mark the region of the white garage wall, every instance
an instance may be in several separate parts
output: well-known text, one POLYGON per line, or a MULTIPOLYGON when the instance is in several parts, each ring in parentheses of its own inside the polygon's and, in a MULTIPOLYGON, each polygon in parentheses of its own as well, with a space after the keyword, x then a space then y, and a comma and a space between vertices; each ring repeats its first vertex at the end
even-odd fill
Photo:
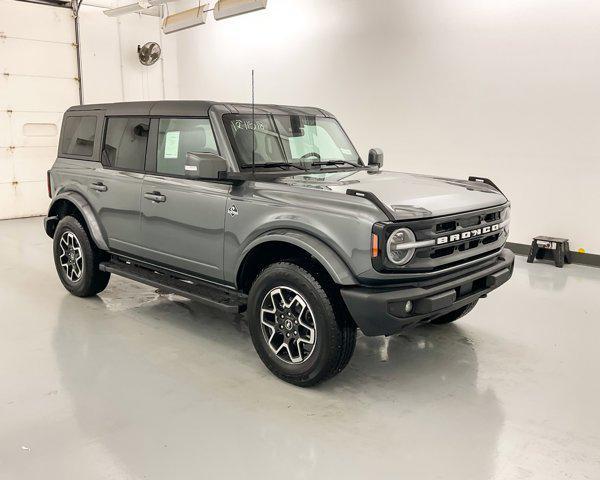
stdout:
POLYGON ((77 66, 73 23, 70 10, 9 0, 0 0, 0 219, 38 215, 46 211, 49 202, 46 185, 46 172, 55 158, 62 113, 68 106, 78 102, 77 66))
MULTIPOLYGON (((161 34, 159 18, 135 13, 117 17, 109 17, 103 14, 103 8, 86 4, 85 0, 80 11, 80 33, 84 103, 98 103, 120 101, 156 100, 178 97, 176 41, 161 34), (150 41, 156 42, 161 45, 163 51, 161 60, 150 66, 144 66, 138 61, 137 46, 150 41)), ((106 2, 107 9, 112 2, 106 2)))
POLYGON ((469 174, 491 177, 513 201, 512 241, 528 243, 533 235, 544 234, 570 237, 572 249, 582 247, 592 253, 600 253, 600 226, 595 221, 600 203, 600 48, 600 2, 547 0, 424 0, 386 1, 331 0, 272 0, 264 11, 209 24, 177 34, 180 97, 249 101, 250 68, 256 68, 257 101, 322 106, 338 115, 364 156, 372 145, 384 148, 386 167, 391 169, 466 178, 469 174))

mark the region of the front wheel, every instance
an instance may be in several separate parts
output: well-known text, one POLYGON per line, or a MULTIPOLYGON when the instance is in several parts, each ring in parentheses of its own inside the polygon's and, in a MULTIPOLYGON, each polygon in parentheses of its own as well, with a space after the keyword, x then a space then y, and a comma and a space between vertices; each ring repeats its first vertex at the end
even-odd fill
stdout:
POLYGON ((249 328, 254 346, 263 363, 277 376, 287 382, 305 387, 314 385, 335 375, 343 370, 352 356, 356 341, 356 327, 335 300, 332 292, 328 294, 324 285, 305 269, 293 263, 281 262, 271 265, 262 271, 251 287, 248 304, 249 328))

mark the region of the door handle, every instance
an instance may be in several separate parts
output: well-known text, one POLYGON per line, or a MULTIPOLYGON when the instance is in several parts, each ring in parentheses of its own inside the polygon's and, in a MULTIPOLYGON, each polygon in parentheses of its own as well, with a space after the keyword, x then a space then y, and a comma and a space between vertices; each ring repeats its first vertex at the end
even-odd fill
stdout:
POLYGON ((144 198, 145 198, 154 202, 159 203, 166 202, 166 196, 161 194, 160 192, 155 191, 153 192, 148 192, 144 193, 144 198))
POLYGON ((90 188, 93 190, 100 192, 104 192, 108 190, 108 187, 101 182, 96 182, 91 184, 90 183, 90 188))

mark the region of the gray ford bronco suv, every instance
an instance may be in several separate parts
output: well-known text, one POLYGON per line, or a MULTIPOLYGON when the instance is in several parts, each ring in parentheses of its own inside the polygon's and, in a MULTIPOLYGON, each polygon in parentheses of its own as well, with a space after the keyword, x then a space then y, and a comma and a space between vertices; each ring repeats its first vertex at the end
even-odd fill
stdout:
POLYGON ((83 298, 105 290, 112 273, 232 312, 246 312, 253 345, 266 366, 283 381, 308 387, 335 375, 346 366, 354 352, 357 327, 367 336, 391 335, 420 324, 446 324, 470 312, 479 299, 511 278, 515 255, 504 247, 508 235, 510 204, 491 180, 477 177, 461 180, 383 171, 383 153, 372 148, 365 163, 334 116, 319 108, 237 104, 202 101, 156 101, 73 106, 64 115, 57 159, 47 176, 51 203, 44 223, 47 234, 53 238, 54 261, 60 280, 68 291, 83 298))

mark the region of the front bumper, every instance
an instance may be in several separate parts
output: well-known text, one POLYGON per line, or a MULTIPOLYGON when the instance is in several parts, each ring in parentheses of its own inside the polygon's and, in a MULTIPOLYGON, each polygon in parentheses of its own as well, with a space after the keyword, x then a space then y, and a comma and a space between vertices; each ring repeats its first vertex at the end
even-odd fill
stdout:
POLYGON ((462 307, 475 301, 506 282, 512 275, 514 263, 514 253, 504 248, 494 262, 480 269, 462 276, 424 286, 412 284, 389 287, 349 287, 341 289, 341 294, 348 309, 355 322, 365 335, 370 336, 394 334, 421 323, 425 323, 431 319, 462 307), (413 306, 409 314, 405 310, 406 302, 410 300, 413 306))

